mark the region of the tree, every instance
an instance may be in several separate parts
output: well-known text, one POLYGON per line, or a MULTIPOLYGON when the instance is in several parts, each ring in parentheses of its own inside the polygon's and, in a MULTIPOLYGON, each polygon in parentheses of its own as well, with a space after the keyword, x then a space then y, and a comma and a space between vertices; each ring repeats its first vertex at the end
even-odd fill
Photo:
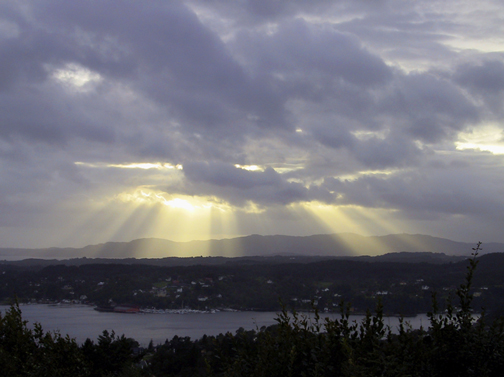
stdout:
POLYGON ((134 355, 134 348, 138 347, 138 342, 131 338, 127 338, 123 335, 119 337, 113 331, 109 333, 106 329, 99 337, 96 344, 88 338, 82 346, 82 351, 85 358, 89 365, 92 376, 108 376, 131 375, 136 368, 135 364, 142 358, 143 354, 134 355))
POLYGON ((44 332, 40 324, 35 323, 33 329, 28 328, 27 321, 23 320, 21 311, 16 301, 6 312, 2 317, 0 312, 0 369, 5 376, 81 376, 87 374, 87 367, 80 349, 76 342, 68 336, 63 337, 58 333, 44 332))

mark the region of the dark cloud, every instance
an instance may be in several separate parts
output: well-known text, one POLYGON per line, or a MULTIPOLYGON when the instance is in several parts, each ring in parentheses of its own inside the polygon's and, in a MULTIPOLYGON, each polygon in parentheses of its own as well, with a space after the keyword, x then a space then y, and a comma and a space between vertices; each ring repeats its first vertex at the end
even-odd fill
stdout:
POLYGON ((492 60, 494 61, 487 61, 477 65, 465 64, 459 67, 458 68, 455 75, 455 80, 465 86, 478 92, 487 93, 495 95, 504 91, 504 63, 501 61, 492 60))
POLYGON ((331 126, 315 128, 312 132, 315 139, 322 144, 329 147, 333 148, 337 148, 346 147, 351 148, 358 142, 356 138, 343 126, 339 127, 336 125, 331 127, 331 126))
POLYGON ((390 117, 397 126, 412 137, 425 142, 433 143, 441 141, 447 137, 453 137, 454 133, 477 121, 480 115, 477 108, 464 94, 462 90, 449 81, 439 78, 427 73, 422 74, 412 74, 400 77, 390 96, 386 97, 382 103, 383 109, 390 117))
POLYGON ((311 201, 310 190, 299 183, 286 181, 281 175, 271 168, 261 171, 250 171, 236 167, 232 165, 223 163, 189 163, 184 165, 184 174, 192 188, 192 195, 207 195, 222 198, 236 205, 243 206, 249 203, 255 203, 261 206, 265 205, 278 204, 284 205, 296 202, 311 201))
POLYGON ((354 153, 356 158, 366 166, 375 169, 383 169, 391 167, 399 167, 414 166, 416 161, 420 157, 421 152, 415 144, 409 139, 392 134, 384 139, 374 137, 359 143, 356 147, 354 153))
POLYGON ((302 19, 282 23, 271 35, 261 32, 241 32, 236 39, 237 50, 245 57, 247 64, 254 73, 267 73, 280 76, 280 80, 298 80, 309 81, 313 86, 318 84, 317 78, 322 80, 329 79, 334 82, 340 79, 359 86, 371 86, 385 83, 392 78, 390 70, 379 57, 373 55, 364 49, 356 38, 348 34, 343 34, 329 27, 312 26, 302 19))
POLYGON ((479 101, 482 101, 491 113, 495 114, 496 118, 500 118, 503 113, 502 104, 504 100, 504 59, 497 60, 494 59, 490 60, 486 60, 480 63, 465 63, 457 67, 453 76, 455 82, 463 87, 474 97, 479 101))
POLYGON ((249 189, 260 186, 270 186, 279 184, 281 181, 280 175, 270 168, 267 169, 263 172, 249 171, 224 163, 187 163, 184 168, 184 173, 187 178, 192 181, 198 181, 212 184, 217 186, 230 187, 240 189, 249 189))
MULTIPOLYGON (((448 219, 455 216, 497 219, 502 206, 502 158, 491 153, 456 149, 460 132, 477 142, 489 136, 481 132, 490 124, 499 132, 504 96, 504 60, 501 53, 477 50, 488 34, 497 46, 504 37, 498 3, 490 0, 478 4, 478 12, 457 3, 382 1, 277 1, 255 0, 235 2, 217 0, 159 1, 142 2, 30 0, 0 3, 0 213, 0 224, 18 226, 33 213, 32 226, 48 212, 80 213, 86 205, 114 202, 109 208, 120 208, 120 198, 145 187, 179 195, 206 196, 215 202, 226 202, 245 214, 249 206, 259 206, 266 215, 304 202, 388 211, 410 219, 448 219), (111 168, 139 162, 182 165, 184 170, 111 168), (238 168, 234 165, 260 165, 263 170, 249 171, 238 168), (464 50, 462 42, 473 47, 464 50)), ((501 143, 495 135, 484 143, 501 143)), ((0 236, 11 234, 1 227, 0 236)))
MULTIPOLYGON (((65 64, 74 63, 99 74, 106 80, 120 80, 128 87, 137 91, 167 108, 172 118, 184 123, 184 128, 194 128, 202 132, 218 132, 226 138, 231 128, 235 137, 243 133, 249 124, 264 127, 286 127, 282 112, 282 102, 278 100, 270 88, 253 82, 228 53, 224 44, 202 25, 192 12, 177 2, 168 3, 160 2, 152 3, 148 6, 131 4, 124 9, 111 2, 101 2, 91 6, 86 2, 61 3, 49 1, 36 3, 32 10, 41 22, 34 25, 22 24, 19 35, 0 46, 3 55, 2 71, 8 79, 9 85, 22 86, 28 91, 37 90, 33 86, 47 79, 53 69, 65 69, 65 64), (246 119, 260 120, 255 122, 246 119)), ((48 137, 57 137, 47 130, 48 137)))
POLYGON ((417 214, 442 214, 475 216, 484 213, 495 218, 504 210, 504 206, 498 196, 502 182, 501 178, 496 178, 489 180, 485 174, 471 170, 459 165, 462 172, 446 168, 439 170, 429 170, 399 173, 388 176, 366 176, 350 181, 345 181, 330 179, 325 181, 324 186, 329 190, 338 190, 342 195, 341 199, 342 203, 378 208, 391 208, 403 211, 411 216, 417 214))
MULTIPOLYGON (((99 118, 95 118, 95 109, 90 108, 86 111, 69 101, 65 93, 46 87, 39 86, 28 88, 21 88, 4 93, 0 92, 0 136, 5 138, 18 137, 41 141, 51 144, 65 144, 68 138, 76 137, 95 142, 112 143, 115 137, 115 130, 110 124, 106 124, 107 115, 99 113, 99 118)), ((87 99, 85 95, 80 98, 85 102, 94 102, 87 99)))

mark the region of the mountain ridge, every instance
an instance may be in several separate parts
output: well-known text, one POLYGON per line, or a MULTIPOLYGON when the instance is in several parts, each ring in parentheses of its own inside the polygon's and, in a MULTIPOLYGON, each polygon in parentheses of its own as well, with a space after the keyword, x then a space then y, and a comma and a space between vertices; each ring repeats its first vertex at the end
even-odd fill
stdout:
MULTIPOLYGON (((203 240, 180 242, 157 238, 145 238, 137 239, 127 242, 109 242, 76 248, 69 247, 59 248, 55 247, 34 249, 20 248, 0 248, 0 259, 11 260, 17 260, 31 258, 49 259, 90 258, 152 258, 208 256, 217 257, 236 257, 290 255, 345 257, 368 256, 384 255, 389 253, 410 252, 423 252, 442 253, 455 256, 469 256, 475 243, 460 242, 428 235, 414 234, 393 234, 381 236, 363 236, 353 233, 339 233, 335 234, 318 234, 309 236, 261 235, 256 234, 234 238, 203 240)), ((504 252, 504 243, 493 243, 483 244, 483 253, 504 252)))

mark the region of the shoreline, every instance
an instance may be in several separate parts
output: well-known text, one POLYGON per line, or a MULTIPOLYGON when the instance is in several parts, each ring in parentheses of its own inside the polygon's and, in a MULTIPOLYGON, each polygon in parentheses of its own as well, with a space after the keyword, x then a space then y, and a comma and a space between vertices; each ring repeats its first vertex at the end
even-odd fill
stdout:
MULTIPOLYGON (((104 310, 95 304, 74 302, 73 303, 63 302, 20 302, 18 306, 31 306, 44 305, 56 308, 81 307, 91 307, 98 312, 103 313, 128 314, 176 314, 180 315, 191 314, 215 314, 221 312, 230 312, 245 313, 249 312, 266 313, 281 313, 282 309, 276 310, 263 310, 255 308, 238 310, 230 308, 215 308, 204 310, 187 308, 181 309, 138 308, 140 309, 136 312, 132 312, 114 311, 113 308, 107 308, 104 310)), ((412 319, 421 316, 427 315, 427 313, 416 313, 407 315, 395 314, 384 314, 382 318, 397 318, 412 319)), ((324 311, 319 311, 320 318, 324 319, 324 315, 341 316, 341 312, 332 311, 328 312, 324 311)), ((295 312, 302 315, 308 315, 316 312, 312 310, 296 310, 295 312)), ((349 316, 366 316, 366 312, 352 312, 349 316)), ((5 303, 0 303, 0 305, 6 306, 10 306, 13 304, 5 303)), ((293 310, 288 310, 289 315, 293 313, 293 310)), ((370 315, 375 315, 372 311, 370 315)), ((480 313, 475 313, 473 314, 477 315, 480 313)))

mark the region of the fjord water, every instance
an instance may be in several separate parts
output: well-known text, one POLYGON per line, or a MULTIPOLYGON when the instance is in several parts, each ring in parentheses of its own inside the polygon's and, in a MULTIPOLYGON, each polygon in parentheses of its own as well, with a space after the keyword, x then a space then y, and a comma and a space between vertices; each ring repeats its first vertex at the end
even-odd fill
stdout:
MULTIPOLYGON (((250 311, 238 312, 218 312, 210 314, 202 313, 174 314, 136 314, 106 313, 95 311, 92 306, 78 305, 70 305, 54 306, 38 304, 34 305, 21 305, 22 317, 29 322, 28 326, 32 327, 34 322, 40 323, 45 331, 58 331, 63 335, 67 334, 81 344, 88 338, 95 340, 104 330, 113 331, 118 335, 123 335, 136 339, 141 345, 146 346, 152 338, 154 344, 162 343, 176 335, 182 337, 188 336, 195 340, 205 335, 218 335, 219 333, 234 332, 241 327, 247 330, 259 328, 275 324, 276 312, 254 312, 250 311)), ((429 323, 426 314, 407 319, 413 328, 427 327, 429 323)), ((384 323, 396 330, 400 320, 395 317, 386 317, 384 323)), ((320 317, 339 318, 339 314, 333 313, 322 313, 320 317)), ((351 320, 361 321, 364 316, 351 316, 351 320)), ((10 306, 0 305, 0 310, 3 314, 10 306)))

